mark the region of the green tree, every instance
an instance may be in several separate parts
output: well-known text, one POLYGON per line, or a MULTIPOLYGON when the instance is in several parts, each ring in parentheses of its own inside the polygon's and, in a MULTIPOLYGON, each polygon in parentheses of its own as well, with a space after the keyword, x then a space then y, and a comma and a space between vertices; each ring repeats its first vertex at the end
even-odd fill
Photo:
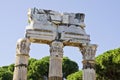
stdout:
POLYGON ((33 65, 34 62, 38 60, 34 58, 30 58, 28 62, 28 71, 32 69, 33 65))
POLYGON ((0 80, 12 80, 13 76, 13 73, 9 71, 8 70, 8 66, 4 66, 0 68, 0 80))
POLYGON ((0 69, 6 71, 7 71, 9 66, 2 66, 0 69))
POLYGON ((67 76, 67 80, 82 80, 82 71, 78 71, 78 72, 73 73, 67 76))
MULTIPOLYGON (((33 58, 29 59, 28 66, 28 72, 27 77, 28 75, 28 80, 45 80, 43 79, 48 78, 49 66, 49 56, 45 57, 43 57, 43 58, 38 60, 33 58)), ((78 71, 78 67, 77 63, 73 61, 66 57, 64 57, 63 60, 63 66, 62 64, 63 70, 63 78, 65 78, 70 74, 74 73, 74 72, 78 71)), ((12 65, 0 67, 0 80, 12 80, 14 68, 14 64, 10 64, 12 65)))
POLYGON ((37 76, 35 71, 33 69, 33 65, 36 60, 37 62, 37 59, 31 58, 30 57, 28 64, 28 71, 27 76, 28 80, 37 80, 38 78, 38 76, 37 76))
POLYGON ((12 80, 13 76, 13 74, 12 73, 8 71, 3 71, 5 72, 0 72, 0 80, 12 80))
POLYGON ((63 60, 62 64, 64 65, 62 67, 63 71, 62 69, 63 73, 63 77, 66 78, 67 78, 67 76, 73 73, 78 71, 79 69, 78 64, 75 62, 71 60, 67 57, 64 57, 63 60))
MULTIPOLYGON (((112 50, 110 50, 105 52, 97 57, 96 58, 96 64, 95 62, 97 76, 96 80, 120 80, 120 48, 112 50)), ((75 72, 77 73, 74 73, 68 76, 67 79, 68 80, 82 80, 82 76, 81 78, 82 74, 82 72, 78 73, 80 72, 75 72)))
POLYGON ((49 65, 49 57, 47 57, 49 56, 45 57, 39 60, 34 61, 32 64, 30 64, 31 69, 28 71, 28 79, 36 80, 40 79, 38 80, 42 80, 46 77, 48 77, 49 65))
MULTIPOLYGON (((36 77, 38 79, 42 79, 43 80, 43 79, 48 77, 49 65, 49 56, 43 58, 39 60, 38 60, 33 63, 31 64, 33 65, 30 64, 31 67, 29 71, 28 72, 28 79, 36 80, 36 77)), ((63 70, 63 77, 65 78, 70 74, 75 72, 78 71, 78 67, 77 63, 73 61, 66 57, 64 57, 63 60, 63 66, 62 64, 63 70)))
POLYGON ((116 49, 107 51, 101 55, 100 54, 97 58, 96 56, 96 66, 97 80, 120 80, 120 48, 116 49))
POLYGON ((8 66, 8 71, 13 72, 14 72, 14 64, 12 64, 8 66))

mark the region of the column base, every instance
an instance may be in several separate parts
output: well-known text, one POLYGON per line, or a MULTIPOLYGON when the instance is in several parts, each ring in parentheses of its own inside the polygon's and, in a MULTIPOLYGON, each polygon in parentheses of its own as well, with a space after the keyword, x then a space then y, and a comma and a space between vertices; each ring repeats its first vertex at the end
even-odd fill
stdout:
POLYGON ((49 80, 62 80, 62 77, 54 76, 50 77, 49 76, 49 80))

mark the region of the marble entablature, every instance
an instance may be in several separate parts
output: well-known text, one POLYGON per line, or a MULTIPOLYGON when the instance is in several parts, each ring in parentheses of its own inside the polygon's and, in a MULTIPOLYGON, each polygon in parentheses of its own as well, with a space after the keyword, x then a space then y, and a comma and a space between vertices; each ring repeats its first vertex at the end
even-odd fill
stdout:
POLYGON ((90 41, 90 36, 86 34, 85 29, 84 19, 85 15, 82 13, 61 13, 54 11, 50 10, 46 10, 34 8, 33 9, 29 9, 28 14, 28 18, 29 24, 26 28, 26 37, 28 37, 29 38, 31 42, 38 43, 45 43, 49 44, 53 41, 55 40, 62 41, 65 45, 72 46, 79 46, 78 42, 79 43, 81 43, 88 44, 90 41))

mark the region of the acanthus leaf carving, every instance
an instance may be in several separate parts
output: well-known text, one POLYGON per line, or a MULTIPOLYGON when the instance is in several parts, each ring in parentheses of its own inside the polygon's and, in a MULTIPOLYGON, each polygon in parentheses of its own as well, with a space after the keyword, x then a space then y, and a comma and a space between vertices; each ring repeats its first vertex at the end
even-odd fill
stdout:
POLYGON ((52 42, 52 44, 50 46, 50 55, 54 57, 61 57, 62 59, 63 55, 63 43, 58 41, 56 41, 52 42))
POLYGON ((97 45, 93 44, 88 44, 90 45, 83 45, 80 49, 81 52, 83 56, 84 61, 85 60, 94 60, 95 58, 95 56, 97 45))
POLYGON ((17 54, 28 54, 30 50, 30 43, 28 39, 24 38, 23 39, 19 39, 17 42, 16 50, 17 54))

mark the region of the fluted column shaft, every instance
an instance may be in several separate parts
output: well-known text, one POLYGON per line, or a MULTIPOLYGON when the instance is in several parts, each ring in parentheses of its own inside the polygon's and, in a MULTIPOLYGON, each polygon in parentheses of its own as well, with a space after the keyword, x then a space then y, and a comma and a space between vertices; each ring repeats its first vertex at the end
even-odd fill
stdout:
POLYGON ((51 43, 50 48, 50 59, 49 72, 49 80, 62 80, 62 65, 63 51, 63 43, 58 41, 55 41, 51 43))
POLYGON ((13 80, 27 80, 27 69, 28 63, 29 53, 30 47, 29 49, 30 44, 29 40, 26 38, 22 38, 24 39, 20 39, 17 41, 16 50, 16 57, 15 68, 14 73, 13 80))
POLYGON ((94 67, 95 61, 95 56, 97 45, 93 44, 88 44, 90 45, 83 45, 80 49, 83 56, 83 62, 82 60, 83 66, 83 80, 96 80, 95 69, 95 65, 94 67))

